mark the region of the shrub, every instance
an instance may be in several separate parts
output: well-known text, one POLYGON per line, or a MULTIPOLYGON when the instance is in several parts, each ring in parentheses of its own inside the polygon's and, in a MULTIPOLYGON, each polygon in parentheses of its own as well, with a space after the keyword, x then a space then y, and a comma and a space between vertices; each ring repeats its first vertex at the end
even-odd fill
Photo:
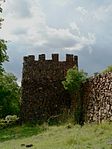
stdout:
POLYGON ((0 129, 1 129, 13 126, 16 124, 18 123, 16 122, 20 119, 15 115, 9 115, 4 118, 6 119, 0 119, 0 129))
POLYGON ((67 71, 67 74, 65 78, 67 80, 63 81, 62 80, 63 87, 64 85, 65 90, 67 90, 71 93, 73 93, 79 91, 81 87, 81 84, 85 81, 87 77, 87 73, 86 73, 82 70, 78 71, 77 67, 74 67, 70 69, 67 71))
POLYGON ((16 77, 12 74, 4 73, 2 74, 0 74, 0 118, 3 118, 7 116, 8 115, 17 115, 19 113, 20 99, 20 88, 17 83, 16 81, 17 81, 16 77))
POLYGON ((112 72, 112 65, 111 65, 107 67, 103 72, 103 73, 112 72))
POLYGON ((86 74, 83 70, 79 71, 78 72, 78 68, 74 67, 72 68, 67 71, 67 74, 65 78, 65 81, 62 82, 63 85, 66 91, 67 90, 72 94, 70 95, 74 95, 75 93, 75 97, 77 101, 77 103, 74 115, 75 117, 75 123, 80 124, 82 125, 84 121, 83 118, 83 109, 81 97, 82 95, 81 85, 86 81, 87 77, 87 72, 86 74))
POLYGON ((8 123, 13 123, 14 122, 15 123, 19 118, 18 119, 17 115, 9 115, 5 117, 5 121, 8 123))

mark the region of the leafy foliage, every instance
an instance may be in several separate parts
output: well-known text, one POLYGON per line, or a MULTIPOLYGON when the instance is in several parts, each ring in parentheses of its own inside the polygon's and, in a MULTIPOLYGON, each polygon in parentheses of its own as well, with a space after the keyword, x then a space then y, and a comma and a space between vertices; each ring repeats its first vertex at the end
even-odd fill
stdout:
MULTIPOLYGON (((3 68, 2 66, 3 62, 8 61, 7 49, 6 42, 6 41, 2 39, 0 39, 0 73, 2 73, 4 69, 3 68)), ((2 13, 3 9, 2 10, 1 3, 6 1, 4 1, 4 0, 0 0, 0 13, 2 13)), ((2 18, 0 18, 0 28, 1 30, 2 21, 4 21, 4 19, 2 18)))
POLYGON ((6 119, 0 119, 0 129, 2 129, 6 128, 11 127, 17 124, 17 121, 20 119, 15 115, 9 115, 4 118, 6 119))
MULTIPOLYGON (((0 0, 0 12, 1 14, 3 10, 1 6, 3 2, 4 4, 5 0, 0 0)), ((3 20, 4 19, 0 18, 0 29, 1 27, 1 23, 3 20)))
POLYGON ((61 83, 63 84, 65 89, 72 93, 76 91, 79 91, 82 83, 86 80, 87 76, 85 72, 83 70, 79 71, 78 70, 76 67, 74 67, 72 68, 67 71, 66 80, 61 83))
POLYGON ((82 92, 81 87, 82 83, 86 81, 87 75, 83 70, 79 71, 78 71, 77 67, 72 67, 74 68, 70 69, 67 71, 66 80, 61 83, 63 84, 65 89, 69 91, 69 92, 72 94, 70 95, 75 94, 75 97, 77 101, 77 104, 76 109, 74 115, 75 119, 75 123, 82 125, 84 121, 83 118, 83 109, 81 97, 82 95, 81 96, 82 92))
POLYGON ((8 61, 7 48, 6 43, 7 42, 1 39, 0 40, 0 73, 2 73, 4 69, 3 68, 2 66, 3 62, 8 61))
MULTIPOLYGON (((19 107, 20 89, 16 82, 17 80, 13 74, 9 74, 5 72, 3 66, 3 62, 8 61, 7 48, 6 41, 2 39, 0 39, 0 118, 2 118, 8 115, 11 115, 18 114, 19 110, 19 107)), ((3 10, 1 6, 2 2, 5 2, 5 0, 0 0, 0 12, 1 14, 3 10)), ((1 23, 3 20, 4 19, 0 18, 0 29, 1 27, 1 23)))
POLYGON ((16 77, 13 74, 3 73, 4 74, 0 74, 0 118, 2 118, 8 115, 11 115, 18 114, 19 110, 20 93, 20 87, 18 85, 16 81, 17 81, 16 77))
POLYGON ((112 72, 112 65, 111 65, 107 67, 103 72, 103 73, 112 72))

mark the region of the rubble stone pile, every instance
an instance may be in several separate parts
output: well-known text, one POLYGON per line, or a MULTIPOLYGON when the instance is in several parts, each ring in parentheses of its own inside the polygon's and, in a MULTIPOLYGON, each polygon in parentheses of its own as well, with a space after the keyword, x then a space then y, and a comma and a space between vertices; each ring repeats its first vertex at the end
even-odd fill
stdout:
POLYGON ((88 122, 97 122, 99 123, 106 120, 111 121, 112 121, 112 72, 107 72, 109 73, 101 74, 100 74, 96 76, 89 78, 87 82, 84 85, 84 90, 83 105, 85 112, 85 121, 88 122))

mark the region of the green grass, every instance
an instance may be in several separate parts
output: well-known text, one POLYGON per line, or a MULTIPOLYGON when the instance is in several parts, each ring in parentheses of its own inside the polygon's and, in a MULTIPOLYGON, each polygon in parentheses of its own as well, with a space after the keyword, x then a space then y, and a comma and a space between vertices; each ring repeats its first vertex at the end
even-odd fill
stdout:
POLYGON ((0 142, 3 142, 8 140, 15 139, 23 138, 30 137, 30 136, 39 134, 43 131, 45 131, 45 130, 44 126, 38 126, 40 125, 32 126, 24 125, 22 126, 17 126, 13 127, 0 130, 0 142))
POLYGON ((30 148, 33 149, 112 149, 112 123, 105 123, 103 124, 98 125, 94 124, 88 125, 87 124, 82 127, 81 127, 78 125, 71 125, 71 128, 66 127, 69 125, 54 126, 48 127, 47 126, 43 126, 39 127, 40 126, 30 127, 25 127, 27 126, 19 127, 14 127, 13 129, 11 128, 5 130, 1 130, 0 135, 0 141, 1 141, 0 145, 0 149, 24 149, 26 148, 25 145, 32 144, 34 145, 30 148), (47 131, 42 131, 45 129, 47 131), (23 146, 20 145, 23 144, 23 146))

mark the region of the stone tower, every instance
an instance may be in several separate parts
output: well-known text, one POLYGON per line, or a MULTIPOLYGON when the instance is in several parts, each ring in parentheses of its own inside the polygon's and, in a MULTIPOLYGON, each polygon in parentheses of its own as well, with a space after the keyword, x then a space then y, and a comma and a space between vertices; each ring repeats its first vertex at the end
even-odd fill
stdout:
POLYGON ((78 57, 70 54, 66 54, 66 61, 59 61, 59 55, 57 54, 52 54, 52 59, 50 60, 46 60, 45 55, 46 54, 40 54, 38 60, 35 60, 35 56, 34 55, 30 55, 26 57, 24 57, 23 67, 22 82, 22 93, 21 112, 21 118, 22 122, 32 121, 34 120, 38 121, 43 121, 47 120, 50 116, 56 115, 62 113, 64 109, 68 108, 69 109, 71 105, 70 106, 71 103, 69 96, 66 92, 63 87, 62 82, 65 78, 67 70, 75 65, 78 67, 78 57))

